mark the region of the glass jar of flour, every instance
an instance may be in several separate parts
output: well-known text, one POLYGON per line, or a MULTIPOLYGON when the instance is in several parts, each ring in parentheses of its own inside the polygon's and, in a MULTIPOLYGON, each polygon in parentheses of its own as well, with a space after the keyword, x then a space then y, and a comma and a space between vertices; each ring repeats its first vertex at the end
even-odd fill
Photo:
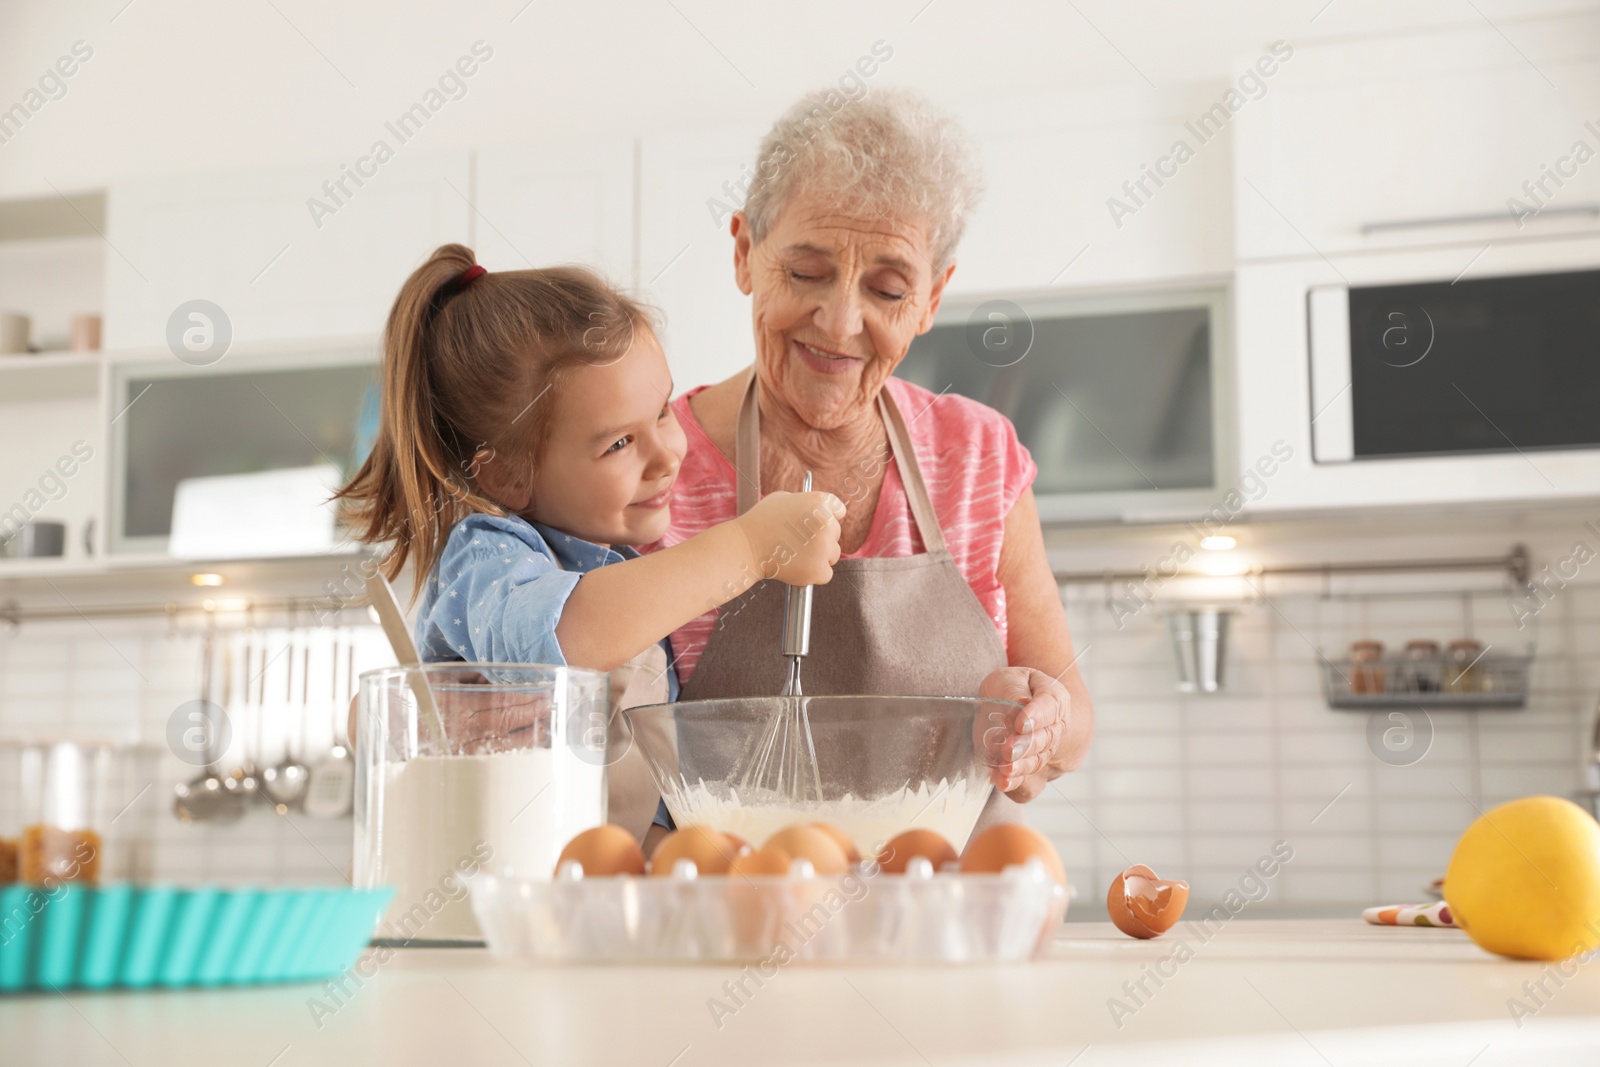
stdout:
POLYGON ((481 941, 463 878, 480 870, 527 878, 549 878, 563 845, 578 832, 605 822, 608 700, 608 678, 604 673, 568 666, 439 662, 418 668, 386 668, 361 675, 355 798, 354 885, 362 888, 393 884, 398 891, 374 936, 384 943, 481 941))

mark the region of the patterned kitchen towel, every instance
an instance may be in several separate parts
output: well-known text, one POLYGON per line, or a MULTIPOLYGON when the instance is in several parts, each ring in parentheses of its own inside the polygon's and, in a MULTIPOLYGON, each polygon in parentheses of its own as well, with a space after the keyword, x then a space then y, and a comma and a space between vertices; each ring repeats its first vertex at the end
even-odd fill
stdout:
POLYGON ((1369 924, 1382 925, 1457 928, 1449 908, 1444 900, 1427 904, 1415 905, 1392 905, 1367 908, 1363 912, 1363 917, 1369 924))

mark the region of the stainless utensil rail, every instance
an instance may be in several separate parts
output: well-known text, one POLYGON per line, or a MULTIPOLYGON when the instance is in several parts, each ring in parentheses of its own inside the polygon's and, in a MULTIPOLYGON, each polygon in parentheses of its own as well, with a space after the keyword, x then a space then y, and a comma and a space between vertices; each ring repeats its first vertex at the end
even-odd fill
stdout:
MULTIPOLYGON (((1471 557, 1419 560, 1352 561, 1314 564, 1288 564, 1259 566, 1235 575, 1220 575, 1197 571, 1180 571, 1173 575, 1162 575, 1163 580, 1241 578, 1287 576, 1323 576, 1359 574, 1489 571, 1502 571, 1520 585, 1526 585, 1531 575, 1531 557, 1525 545, 1515 544, 1507 555, 1495 557, 1471 557)), ((1058 585, 1145 581, 1151 577, 1151 571, 1147 570, 1059 571, 1053 573, 1058 585)))
POLYGON ((169 618, 201 616, 236 617, 243 618, 254 613, 258 619, 264 615, 310 611, 322 618, 329 618, 347 611, 365 611, 369 604, 368 598, 298 597, 245 599, 242 605, 231 604, 225 610, 212 600, 153 603, 55 608, 23 608, 13 602, 0 603, 0 624, 19 626, 26 622, 69 621, 99 619, 169 618))

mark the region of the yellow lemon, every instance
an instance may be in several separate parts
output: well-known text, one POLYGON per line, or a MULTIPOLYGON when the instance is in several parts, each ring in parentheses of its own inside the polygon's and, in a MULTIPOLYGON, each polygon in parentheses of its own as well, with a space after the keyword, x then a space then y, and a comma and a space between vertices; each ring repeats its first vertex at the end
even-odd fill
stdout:
POLYGON ((1558 797, 1534 795, 1496 807, 1473 822, 1459 840, 1447 870, 1443 892, 1454 918, 1481 947, 1504 956, 1542 960, 1563 960, 1600 945, 1600 823, 1576 804, 1558 797))

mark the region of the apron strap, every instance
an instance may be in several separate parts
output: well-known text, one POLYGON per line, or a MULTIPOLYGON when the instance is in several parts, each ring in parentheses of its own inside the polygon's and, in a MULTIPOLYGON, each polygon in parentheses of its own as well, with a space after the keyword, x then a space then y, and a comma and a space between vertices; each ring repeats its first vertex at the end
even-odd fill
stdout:
POLYGON ((760 499, 759 424, 755 370, 753 364, 747 371, 747 379, 737 421, 735 444, 735 459, 737 494, 737 514, 742 515, 751 509, 760 499))
MULTIPOLYGON (((878 396, 878 409, 884 423, 892 457, 897 465, 913 519, 917 527, 925 549, 928 553, 945 552, 946 544, 910 441, 909 430, 885 383, 878 396)), ((746 513, 759 499, 760 451, 758 391, 754 366, 748 369, 745 389, 738 416, 735 443, 735 461, 738 514, 746 513)))

